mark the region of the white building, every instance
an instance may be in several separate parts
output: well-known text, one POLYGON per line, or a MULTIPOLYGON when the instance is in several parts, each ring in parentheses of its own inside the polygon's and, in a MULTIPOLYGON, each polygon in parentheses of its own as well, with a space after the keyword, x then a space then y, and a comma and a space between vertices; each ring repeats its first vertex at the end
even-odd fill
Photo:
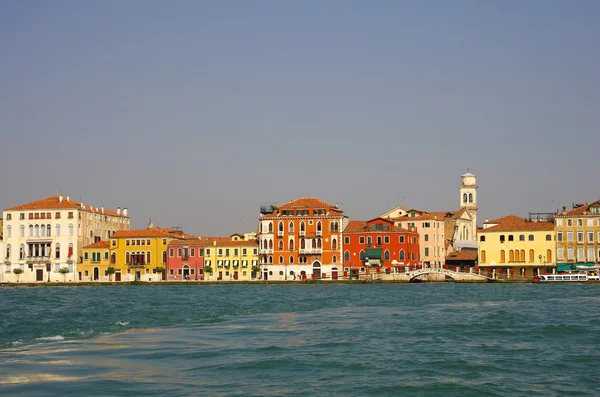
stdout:
POLYGON ((100 240, 106 240, 116 231, 130 229, 130 221, 126 208, 115 211, 107 210, 102 207, 95 207, 72 200, 68 197, 61 194, 3 210, 3 231, 4 237, 3 260, 0 264, 0 282, 76 282, 82 278, 76 267, 82 260, 82 247, 100 240), (22 274, 15 274, 14 269, 20 269, 22 274), (63 268, 68 269, 67 273, 60 273, 63 268))

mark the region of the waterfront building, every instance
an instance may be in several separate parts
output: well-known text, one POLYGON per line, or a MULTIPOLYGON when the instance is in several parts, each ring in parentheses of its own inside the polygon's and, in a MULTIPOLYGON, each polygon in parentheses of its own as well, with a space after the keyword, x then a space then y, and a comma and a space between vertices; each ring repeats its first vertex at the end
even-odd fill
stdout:
POLYGON ((37 282, 51 281, 56 282, 78 282, 83 276, 77 267, 83 260, 83 247, 98 241, 109 238, 116 232, 130 229, 130 221, 126 208, 115 211, 89 205, 73 200, 69 196, 57 195, 3 210, 5 254, 0 271, 4 281, 37 282), (13 272, 18 268, 22 273, 18 276, 13 272))
POLYGON ((120 279, 116 280, 114 279, 113 275, 108 274, 108 269, 110 265, 109 257, 110 255, 110 242, 106 240, 102 240, 83 247, 83 260, 80 266, 78 266, 78 271, 82 273, 81 281, 122 281, 120 279))
POLYGON ((160 281, 166 279, 167 251, 169 242, 178 239, 185 239, 191 236, 185 234, 179 229, 154 227, 150 221, 146 229, 126 230, 114 233, 110 239, 110 265, 115 268, 115 280, 130 281, 160 281))
POLYGON ((565 206, 561 212, 555 215, 556 231, 556 251, 557 271, 571 270, 575 270, 576 266, 592 266, 600 262, 600 200, 588 204, 574 205, 572 210, 567 211, 565 206))
POLYGON ((167 269, 167 281, 204 280, 204 248, 206 243, 196 236, 189 238, 171 240, 168 244, 167 269))
POLYGON ((206 280, 232 281, 237 280, 252 280, 260 276, 256 270, 258 270, 258 244, 255 233, 248 233, 244 235, 237 234, 227 237, 201 237, 204 247, 204 264, 205 270, 204 274, 206 280))
MULTIPOLYGON (((349 221, 342 234, 343 242, 343 262, 344 275, 356 278, 374 273, 376 274, 382 272, 387 274, 401 272, 415 267, 419 262, 419 237, 415 227, 409 226, 405 229, 395 226, 393 221, 381 218, 376 218, 368 221, 349 221)), ((338 277, 338 273, 332 273, 333 280, 338 277)))
POLYGON ((451 252, 468 251, 477 252, 477 193, 478 187, 475 175, 469 172, 461 176, 461 183, 459 187, 459 211, 425 211, 414 209, 407 209, 403 207, 398 207, 381 215, 381 217, 393 220, 396 226, 403 228, 415 227, 419 235, 419 240, 421 264, 425 266, 441 267, 446 261, 446 256, 451 252), (401 214, 400 216, 390 216, 396 213, 401 214))
POLYGON ((478 265, 482 272, 494 275, 499 274, 512 276, 517 275, 531 277, 542 274, 552 273, 555 268, 555 260, 554 256, 555 248, 554 230, 555 226, 553 222, 547 221, 534 221, 513 215, 509 215, 498 219, 484 222, 484 229, 479 231, 478 258, 478 265))
POLYGON ((262 276, 263 280, 294 280, 300 278, 331 279, 331 275, 335 272, 339 273, 342 266, 342 232, 347 224, 347 218, 337 204, 333 205, 317 198, 311 197, 303 197, 288 202, 282 205, 262 205, 258 228, 259 256, 262 276))

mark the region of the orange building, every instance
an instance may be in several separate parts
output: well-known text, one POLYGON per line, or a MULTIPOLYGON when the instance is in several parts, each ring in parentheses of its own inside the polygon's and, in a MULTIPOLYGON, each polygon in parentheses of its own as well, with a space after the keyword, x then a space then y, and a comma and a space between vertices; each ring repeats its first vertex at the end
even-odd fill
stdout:
POLYGON ((332 273, 340 272, 342 265, 342 232, 347 224, 347 218, 337 205, 333 205, 314 197, 306 197, 290 201, 280 206, 272 205, 261 206, 261 215, 259 221, 258 235, 261 276, 264 280, 296 280, 300 278, 331 279, 332 273))

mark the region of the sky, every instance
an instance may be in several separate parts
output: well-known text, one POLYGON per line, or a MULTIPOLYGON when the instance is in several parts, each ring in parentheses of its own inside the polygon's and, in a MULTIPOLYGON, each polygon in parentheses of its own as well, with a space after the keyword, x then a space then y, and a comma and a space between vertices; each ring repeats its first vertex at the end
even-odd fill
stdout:
POLYGON ((151 217, 154 225, 183 227, 186 232, 202 235, 225 235, 256 230, 260 203, 282 203, 307 195, 338 204, 352 220, 371 219, 398 205, 430 211, 456 210, 459 206, 459 177, 469 169, 478 181, 478 221, 513 214, 523 216, 599 199, 598 170, 600 110, 600 2, 592 0, 355 1, 351 0, 255 1, 156 1, 152 0, 56 1, 8 0, 0 2, 0 116, 1 152, 0 207, 6 208, 61 193, 88 204, 109 208, 128 207, 134 228, 144 228, 151 217))

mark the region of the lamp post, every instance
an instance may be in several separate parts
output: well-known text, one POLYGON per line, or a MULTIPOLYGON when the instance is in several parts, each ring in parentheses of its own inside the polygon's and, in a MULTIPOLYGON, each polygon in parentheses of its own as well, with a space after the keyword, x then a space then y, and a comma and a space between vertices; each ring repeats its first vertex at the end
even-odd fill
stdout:
POLYGON ((542 257, 541 253, 538 257, 540 262, 541 265, 542 263, 542 257))

